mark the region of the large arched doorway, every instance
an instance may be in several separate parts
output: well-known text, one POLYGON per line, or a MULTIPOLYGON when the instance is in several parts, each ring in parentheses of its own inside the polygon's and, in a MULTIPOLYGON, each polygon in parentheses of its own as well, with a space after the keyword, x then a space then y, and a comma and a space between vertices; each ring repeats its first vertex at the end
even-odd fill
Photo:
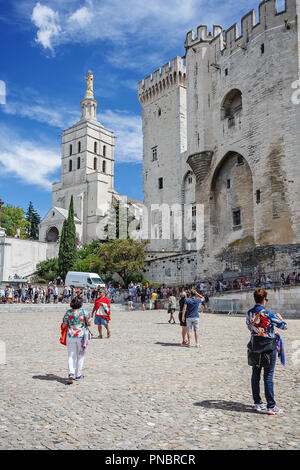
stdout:
POLYGON ((254 219, 253 196, 253 181, 251 169, 243 156, 235 152, 229 152, 225 156, 217 168, 212 181, 210 200, 210 220, 212 231, 213 247, 224 247, 233 242, 239 239, 243 239, 254 236, 254 219))
POLYGON ((54 226, 48 230, 46 237, 46 241, 49 242, 57 242, 59 238, 59 233, 58 229, 54 226))

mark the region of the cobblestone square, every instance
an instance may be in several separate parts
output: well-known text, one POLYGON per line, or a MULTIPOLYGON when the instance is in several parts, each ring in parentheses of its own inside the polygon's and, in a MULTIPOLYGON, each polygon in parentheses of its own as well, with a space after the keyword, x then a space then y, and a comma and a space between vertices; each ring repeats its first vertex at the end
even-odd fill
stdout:
MULTIPOLYGON (((294 349, 295 341, 300 340, 300 320, 288 320, 288 331, 280 333, 285 342, 287 363, 284 368, 278 360, 274 379, 277 404, 286 412, 281 416, 270 416, 253 412, 250 383, 251 369, 247 364, 246 347, 249 337, 243 316, 201 314, 200 325, 201 349, 181 347, 181 327, 168 324, 169 315, 163 310, 142 312, 137 310, 130 312, 118 305, 112 307, 111 339, 92 339, 89 345, 84 368, 85 381, 67 386, 67 348, 59 343, 60 325, 64 310, 60 304, 55 311, 40 308, 33 304, 31 312, 6 313, 1 311, 1 340, 6 343, 7 365, 0 365, 0 449, 126 449, 173 450, 190 449, 300 449, 300 379, 299 362, 294 349)), ((91 329, 96 334, 97 330, 94 324, 91 329)))

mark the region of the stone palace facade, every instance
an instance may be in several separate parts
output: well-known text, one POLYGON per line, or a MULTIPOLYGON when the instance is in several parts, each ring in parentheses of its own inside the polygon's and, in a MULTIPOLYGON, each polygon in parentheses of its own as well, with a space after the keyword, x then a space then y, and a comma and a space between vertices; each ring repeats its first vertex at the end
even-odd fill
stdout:
POLYGON ((300 104, 295 98, 295 88, 300 86, 300 5, 298 0, 286 0, 284 11, 278 11, 276 0, 266 0, 259 4, 259 19, 252 10, 241 19, 241 29, 236 23, 225 31, 220 25, 215 25, 211 34, 205 25, 199 25, 196 35, 193 30, 187 33, 185 44, 186 56, 175 58, 138 84, 138 98, 142 107, 144 148, 143 153, 143 170, 144 202, 150 213, 149 221, 153 234, 150 246, 146 274, 150 280, 175 284, 216 276, 255 275, 260 272, 271 272, 300 268, 300 104), (170 227, 170 237, 164 236, 166 218, 170 227))

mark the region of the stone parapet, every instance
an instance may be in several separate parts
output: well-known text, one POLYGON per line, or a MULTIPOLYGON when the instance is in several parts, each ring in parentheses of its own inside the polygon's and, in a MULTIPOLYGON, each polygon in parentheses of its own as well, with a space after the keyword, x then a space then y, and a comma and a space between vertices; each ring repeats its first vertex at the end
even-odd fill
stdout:
POLYGON ((138 98, 141 104, 151 101, 162 94, 167 90, 173 87, 186 85, 186 69, 185 64, 183 59, 179 57, 175 57, 172 61, 167 63, 157 70, 152 74, 148 76, 143 80, 138 83, 138 98))
POLYGON ((185 44, 186 49, 193 47, 202 42, 206 42, 211 44, 215 47, 216 56, 220 53, 224 54, 231 53, 241 48, 247 51, 247 46, 248 42, 265 31, 282 25, 283 28, 289 28, 295 21, 297 14, 295 0, 285 0, 285 10, 279 11, 276 0, 265 0, 259 4, 259 17, 257 22, 254 9, 247 13, 241 20, 241 31, 236 23, 223 32, 221 25, 214 25, 213 29, 213 33, 207 31, 207 25, 200 25, 197 29, 197 36, 193 30, 187 33, 185 44))

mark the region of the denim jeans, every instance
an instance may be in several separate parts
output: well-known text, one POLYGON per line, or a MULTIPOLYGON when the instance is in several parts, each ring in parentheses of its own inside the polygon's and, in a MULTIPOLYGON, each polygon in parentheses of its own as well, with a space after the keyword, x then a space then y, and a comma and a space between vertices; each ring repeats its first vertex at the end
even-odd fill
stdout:
MULTIPOLYGON (((274 408, 276 405, 274 398, 274 392, 273 377, 275 368, 277 353, 276 348, 273 353, 272 362, 272 366, 269 368, 264 368, 264 379, 265 395, 267 403, 267 408, 274 408)), ((255 404, 261 404, 262 400, 260 394, 260 381, 262 368, 257 367, 253 367, 251 382, 252 388, 253 399, 255 404)))

